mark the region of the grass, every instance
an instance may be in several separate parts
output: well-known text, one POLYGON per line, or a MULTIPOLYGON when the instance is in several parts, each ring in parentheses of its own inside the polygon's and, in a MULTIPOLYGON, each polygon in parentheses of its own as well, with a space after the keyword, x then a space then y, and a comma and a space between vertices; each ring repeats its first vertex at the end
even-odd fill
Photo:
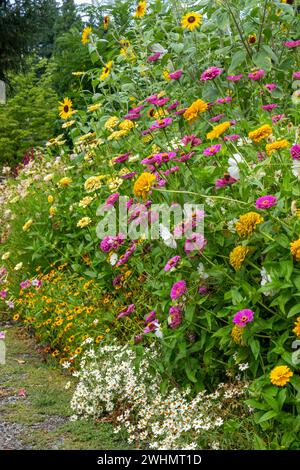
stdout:
POLYGON ((22 328, 14 326, 7 329, 6 340, 6 364, 0 366, 1 377, 0 396, 0 410, 1 420, 8 423, 17 423, 23 425, 24 432, 18 437, 25 446, 35 449, 76 449, 112 450, 116 449, 125 450, 129 448, 125 440, 114 434, 113 425, 109 423, 95 423, 91 421, 69 421, 72 411, 69 405, 74 387, 73 379, 45 361, 43 357, 38 353, 34 342, 22 328), (25 389, 26 397, 17 397, 21 389, 25 389), (64 386, 71 380, 71 386, 67 391, 64 386))

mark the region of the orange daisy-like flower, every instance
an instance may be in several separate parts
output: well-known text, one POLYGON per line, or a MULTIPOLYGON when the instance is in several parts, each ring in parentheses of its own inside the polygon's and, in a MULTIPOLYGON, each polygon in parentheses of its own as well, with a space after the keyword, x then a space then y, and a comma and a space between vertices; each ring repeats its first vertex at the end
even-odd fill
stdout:
POLYGON ((271 371, 270 375, 270 379, 271 383, 277 386, 281 387, 287 384, 292 376, 293 376, 293 372, 291 370, 288 366, 283 365, 281 366, 277 366, 271 371))
POLYGON ((156 179, 155 175, 152 174, 148 172, 143 172, 138 178, 134 184, 133 190, 136 197, 141 197, 144 199, 147 197, 156 179))

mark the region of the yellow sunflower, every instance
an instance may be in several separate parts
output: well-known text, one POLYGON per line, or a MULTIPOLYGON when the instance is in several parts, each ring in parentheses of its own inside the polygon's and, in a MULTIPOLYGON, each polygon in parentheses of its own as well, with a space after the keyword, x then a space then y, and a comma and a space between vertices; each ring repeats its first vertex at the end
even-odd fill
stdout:
POLYGON ((105 16, 104 17, 103 23, 104 29, 105 30, 107 30, 109 25, 110 19, 108 15, 107 15, 105 16))
POLYGON ((192 31, 199 26, 202 22, 202 15, 198 13, 194 12, 190 12, 183 16, 182 21, 182 26, 184 29, 188 29, 191 31, 192 31))
POLYGON ((81 40, 84 45, 89 43, 90 42, 90 38, 89 37, 92 32, 92 28, 90 27, 85 27, 82 32, 82 35, 81 40))
POLYGON ((109 76, 113 63, 114 62, 110 61, 102 68, 102 72, 100 76, 100 80, 104 80, 109 76))
POLYGON ((63 101, 59 103, 59 114, 62 119, 67 119, 72 116, 73 112, 71 99, 70 99, 66 97, 63 101))
POLYGON ((144 16, 146 12, 146 1, 141 1, 139 2, 134 15, 135 18, 140 18, 144 16))

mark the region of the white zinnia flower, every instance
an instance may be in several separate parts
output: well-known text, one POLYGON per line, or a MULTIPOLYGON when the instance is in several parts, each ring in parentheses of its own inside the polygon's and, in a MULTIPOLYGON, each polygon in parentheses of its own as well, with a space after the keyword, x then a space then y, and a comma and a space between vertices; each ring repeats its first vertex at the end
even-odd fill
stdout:
POLYGON ((228 172, 232 178, 236 179, 236 180, 240 179, 239 167, 238 164, 243 161, 243 159, 241 155, 237 153, 236 154, 232 154, 234 155, 228 159, 228 163, 229 167, 228 168, 228 172))

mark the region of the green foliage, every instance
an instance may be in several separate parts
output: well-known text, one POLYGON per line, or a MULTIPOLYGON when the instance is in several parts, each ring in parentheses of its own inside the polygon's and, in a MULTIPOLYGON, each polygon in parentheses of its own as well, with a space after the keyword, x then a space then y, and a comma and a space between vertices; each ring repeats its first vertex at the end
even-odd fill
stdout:
POLYGON ((55 126, 55 120, 57 116, 58 97, 52 87, 51 78, 49 73, 43 73, 47 63, 45 60, 40 62, 36 65, 32 65, 31 71, 25 74, 15 75, 12 79, 11 84, 14 94, 10 97, 9 95, 6 105, 0 105, 0 126, 1 130, 0 139, 0 164, 3 165, 15 166, 20 160, 28 149, 39 145, 43 145, 54 132, 55 126))

